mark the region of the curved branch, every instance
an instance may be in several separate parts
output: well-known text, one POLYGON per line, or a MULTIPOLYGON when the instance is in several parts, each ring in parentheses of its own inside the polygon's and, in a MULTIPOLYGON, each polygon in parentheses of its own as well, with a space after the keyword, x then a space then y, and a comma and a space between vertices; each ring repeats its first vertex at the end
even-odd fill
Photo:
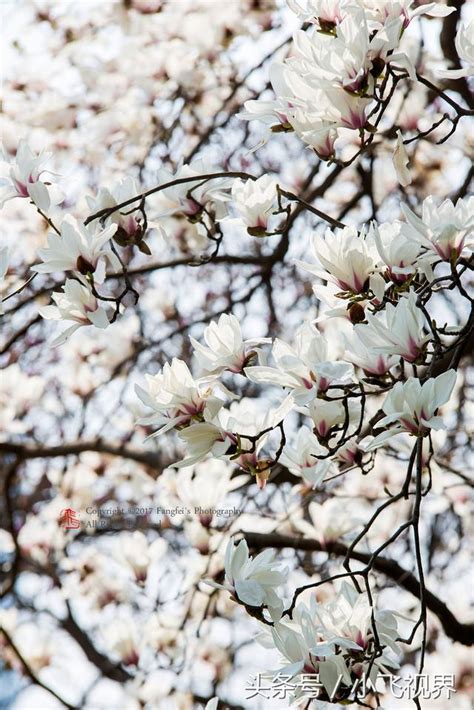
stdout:
POLYGON ((79 441, 52 446, 34 446, 9 442, 0 442, 0 454, 12 454, 17 456, 22 460, 41 458, 50 458, 63 457, 71 455, 78 455, 85 452, 91 451, 129 459, 153 469, 157 478, 161 473, 162 469, 170 465, 172 461, 163 461, 156 452, 132 448, 125 445, 107 443, 101 440, 92 440, 88 441, 79 441))

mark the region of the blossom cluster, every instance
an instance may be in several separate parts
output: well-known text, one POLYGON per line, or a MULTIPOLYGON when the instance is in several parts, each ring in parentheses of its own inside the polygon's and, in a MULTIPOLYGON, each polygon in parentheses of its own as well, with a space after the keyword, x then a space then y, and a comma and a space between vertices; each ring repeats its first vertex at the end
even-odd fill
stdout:
POLYGON ((392 67, 405 70, 411 78, 416 74, 409 47, 403 42, 405 31, 415 18, 424 14, 436 17, 444 17, 455 10, 438 3, 423 4, 416 8, 411 0, 400 2, 367 2, 311 0, 305 3, 290 0, 288 4, 299 17, 310 25, 310 29, 296 31, 292 56, 284 62, 274 63, 270 71, 270 80, 277 99, 273 101, 253 100, 246 102, 241 118, 263 120, 273 132, 293 131, 323 159, 328 160, 335 156, 336 142, 345 128, 362 134, 376 131, 376 125, 369 121, 382 102, 381 96, 392 67))
MULTIPOLYGON (((312 243, 317 264, 302 264, 303 268, 324 282, 315 286, 316 297, 330 306, 316 323, 304 322, 296 332, 292 344, 279 339, 245 340, 236 316, 224 315, 204 329, 204 345, 192 338, 197 367, 196 378, 184 362, 176 359, 156 375, 147 377, 147 387, 136 389, 143 403, 155 412, 140 422, 152 428, 155 436, 175 428, 186 445, 187 455, 178 466, 192 465, 210 455, 234 462, 264 485, 277 459, 315 486, 321 482, 334 462, 346 465, 362 461, 361 457, 400 431, 422 437, 443 424, 436 412, 450 397, 456 378, 454 370, 419 382, 416 368, 430 368, 436 345, 432 321, 422 293, 445 263, 451 269, 472 247, 473 198, 435 205, 430 197, 424 202, 422 219, 404 206, 407 222, 373 224, 359 232, 353 226, 314 235, 312 243), (282 392, 277 405, 263 415, 244 400, 237 402, 236 377, 261 386, 266 384, 282 392), (381 407, 386 416, 378 424, 388 429, 374 439, 361 439, 361 421, 372 400, 385 394, 381 407), (306 417, 294 443, 284 441, 283 427, 292 410, 306 417), (280 429, 280 449, 271 449, 270 434, 280 429), (404 380, 401 367, 413 374, 404 380)), ((444 335, 448 342, 450 329, 444 335)))

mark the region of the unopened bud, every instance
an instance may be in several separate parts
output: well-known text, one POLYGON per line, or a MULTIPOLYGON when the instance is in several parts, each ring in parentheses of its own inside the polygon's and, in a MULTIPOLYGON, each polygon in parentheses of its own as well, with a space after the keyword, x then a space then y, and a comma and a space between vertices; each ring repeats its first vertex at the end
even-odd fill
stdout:
POLYGON ((363 322, 365 318, 365 314, 364 307, 360 303, 356 302, 351 304, 349 308, 349 318, 351 323, 355 324, 363 322))

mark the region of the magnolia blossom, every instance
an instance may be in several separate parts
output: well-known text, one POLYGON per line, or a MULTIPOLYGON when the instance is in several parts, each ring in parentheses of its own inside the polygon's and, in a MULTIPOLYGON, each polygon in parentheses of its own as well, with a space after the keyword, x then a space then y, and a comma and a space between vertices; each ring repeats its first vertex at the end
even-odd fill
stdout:
POLYGON ((337 498, 331 498, 320 504, 312 501, 307 508, 311 519, 311 523, 302 518, 293 521, 298 530, 311 539, 319 539, 323 545, 329 542, 335 541, 354 529, 358 525, 358 521, 352 516, 350 511, 346 511, 345 515, 341 515, 341 500, 337 498))
POLYGON ((48 246, 39 250, 38 254, 43 262, 31 268, 40 273, 50 273, 58 271, 77 271, 83 275, 94 273, 95 279, 98 283, 102 283, 105 277, 106 260, 108 261, 114 270, 120 270, 121 266, 120 261, 107 244, 118 228, 115 223, 103 229, 96 223, 86 227, 73 217, 68 214, 61 224, 60 236, 51 232, 48 238, 48 246))
POLYGON ((275 180, 269 175, 264 175, 254 181, 250 180, 244 181, 240 179, 235 180, 232 186, 232 193, 233 203, 239 214, 239 218, 247 228, 248 233, 254 236, 260 236, 265 234, 269 229, 269 222, 275 212, 278 208, 277 199, 277 185, 275 180))
POLYGON ((316 399, 311 401, 308 405, 300 410, 311 417, 314 426, 313 431, 321 443, 326 443, 337 430, 345 427, 347 416, 349 420, 348 427, 349 432, 351 422, 358 416, 359 408, 357 404, 349 402, 347 409, 347 413, 342 401, 338 400, 330 401, 324 401, 316 399))
POLYGON ((455 45, 458 56, 468 66, 458 69, 438 70, 437 75, 441 77, 453 80, 465 77, 469 77, 474 75, 474 19, 469 22, 461 22, 455 38, 455 45))
MULTIPOLYGON (((390 611, 373 611, 366 594, 358 594, 348 583, 343 583, 337 596, 330 603, 318 604, 312 597, 310 609, 301 603, 295 609, 292 622, 285 618, 276 622, 271 630, 271 639, 283 658, 283 664, 279 672, 296 680, 300 674, 319 674, 319 679, 330 700, 336 691, 352 688, 354 674, 357 678, 366 673, 373 683, 380 672, 387 673, 398 666, 397 656, 400 652, 396 639, 398 635, 396 616, 390 611), (383 650, 380 656, 373 656, 374 635, 372 616, 374 612, 378 638, 383 650)), ((265 646, 270 646, 267 636, 260 639, 265 646)), ((297 700, 302 694, 298 687, 295 694, 297 700)))
POLYGON ((209 454, 216 458, 224 456, 234 444, 234 440, 228 434, 225 429, 218 425, 211 422, 199 422, 191 425, 179 432, 180 438, 185 442, 187 454, 184 459, 174 464, 178 468, 190 466, 204 459, 209 454))
POLYGON ((185 362, 174 357, 171 364, 165 363, 163 370, 154 376, 146 375, 147 389, 136 385, 136 393, 143 403, 155 412, 151 415, 139 420, 140 424, 151 425, 157 429, 152 436, 157 436, 175 428, 182 428, 188 426, 193 422, 201 422, 208 421, 214 417, 224 402, 212 395, 212 391, 201 382, 194 379, 185 362))
POLYGON ((235 475, 235 468, 221 460, 212 459, 193 466, 186 467, 177 472, 171 468, 161 476, 160 483, 166 485, 170 493, 170 505, 184 505, 198 516, 199 523, 206 527, 211 525, 217 509, 221 507, 228 494, 237 489, 249 481, 248 476, 244 475, 235 475))
POLYGON ((52 298, 56 305, 40 307, 39 312, 42 317, 47 319, 72 321, 76 323, 68 328, 52 342, 53 347, 62 344, 80 327, 92 325, 101 329, 107 328, 110 322, 106 310, 99 305, 89 286, 72 279, 67 279, 63 287, 63 292, 52 292, 52 298))
POLYGON ((268 549, 260 553, 254 558, 249 557, 247 541, 241 540, 236 546, 233 539, 230 539, 226 549, 225 560, 225 580, 223 585, 207 579, 206 583, 215 588, 229 591, 235 600, 245 605, 256 607, 266 606, 273 619, 280 618, 283 607, 282 601, 276 592, 275 588, 284 583, 287 575, 287 569, 278 569, 279 565, 275 560, 275 553, 268 549))
POLYGON ((272 341, 268 338, 243 341, 241 329, 238 319, 233 314, 222 314, 217 323, 213 321, 204 331, 204 339, 206 346, 202 345, 191 336, 190 340, 193 346, 195 355, 203 374, 219 374, 226 370, 236 373, 240 373, 246 365, 250 364, 257 355, 257 350, 253 349, 254 345, 272 341))
POLYGON ((370 325, 362 324, 354 326, 352 334, 346 337, 347 348, 344 354, 344 359, 361 368, 367 376, 384 376, 395 363, 396 359, 394 355, 388 355, 380 350, 381 346, 385 346, 385 340, 378 334, 374 331, 370 325))
POLYGON ((305 482, 314 488, 320 485, 333 465, 330 458, 317 458, 327 454, 327 450, 321 445, 318 439, 310 429, 306 426, 302 426, 298 431, 293 444, 286 443, 279 461, 282 465, 286 466, 292 474, 303 478, 305 482))
POLYGON ((378 336, 385 345, 374 345, 373 349, 375 353, 382 353, 390 355, 398 355, 408 362, 416 362, 423 354, 425 345, 430 339, 430 335, 425 332, 426 319, 422 311, 417 304, 417 294, 412 289, 407 296, 400 299, 396 306, 388 302, 383 312, 375 314, 366 314, 368 325, 374 334, 378 336))
POLYGON ((125 563, 132 573, 136 581, 141 583, 145 582, 150 564, 162 557, 165 553, 167 546, 166 541, 161 538, 158 538, 150 544, 147 538, 142 532, 136 530, 132 533, 123 533, 118 540, 118 545, 117 558, 125 563))
POLYGON ((164 168, 159 169, 158 182, 162 185, 181 180, 181 183, 167 187, 159 192, 159 199, 164 209, 160 211, 162 215, 182 215, 191 220, 198 220, 207 204, 211 204, 218 218, 224 217, 225 211, 223 203, 228 198, 225 192, 232 186, 233 180, 229 178, 212 179, 205 181, 198 176, 205 174, 211 174, 219 171, 203 164, 199 159, 189 164, 182 165, 174 175, 164 168), (196 176, 195 180, 191 179, 196 176))
MULTIPOLYGON (((143 234, 142 216, 138 209, 139 202, 137 201, 119 210, 113 211, 107 218, 107 222, 116 225, 114 238, 122 247, 131 244, 136 244, 143 253, 150 254, 149 248, 142 242, 143 234)), ((95 198, 86 198, 92 214, 115 206, 133 198, 140 194, 140 188, 137 181, 130 177, 126 177, 110 189, 102 187, 95 198)))
POLYGON ((39 155, 35 155, 24 140, 20 140, 18 147, 14 164, 3 163, 3 172, 7 172, 9 176, 0 178, 0 208, 9 200, 16 197, 29 198, 39 209, 48 210, 51 202, 48 186, 40 179, 42 174, 45 170, 44 166, 51 157, 50 153, 43 152, 39 155))
POLYGON ((418 262, 422 249, 420 243, 416 240, 411 239, 404 233, 403 229, 404 225, 398 221, 392 223, 372 224, 370 230, 374 240, 378 254, 387 267, 385 276, 398 285, 403 283, 416 273, 418 266, 418 262))
POLYGON ((295 343, 293 347, 279 339, 275 339, 272 352, 276 367, 256 366, 245 368, 245 374, 253 382, 277 385, 291 389, 296 403, 304 404, 314 398, 319 391, 325 391, 332 382, 346 382, 352 376, 352 367, 346 363, 332 361, 329 355, 331 349, 324 335, 316 331, 308 322, 300 328, 295 337, 295 343))
POLYGON ((108 636, 108 644, 112 652, 116 654, 124 665, 131 666, 138 666, 140 658, 140 652, 139 643, 137 638, 136 627, 131 618, 121 619, 123 618, 115 619, 108 636))
POLYGON ((380 446, 391 437, 401 432, 407 432, 416 436, 426 436, 431 428, 436 430, 444 428, 443 418, 436 415, 438 408, 449 400, 456 381, 456 371, 452 369, 435 378, 431 378, 422 384, 419 379, 412 377, 405 382, 397 382, 386 398, 382 407, 385 415, 378 423, 378 427, 382 428, 397 423, 378 435, 364 448, 367 452, 380 446))
POLYGON ((343 7, 347 4, 347 0, 305 0, 287 0, 288 7, 303 20, 318 24, 321 31, 333 31, 343 18, 343 7))
POLYGON ((307 263, 301 264, 310 272, 337 285, 342 293, 349 295, 359 295, 367 292, 373 282, 372 275, 376 272, 378 261, 378 256, 372 234, 364 229, 359 234, 356 228, 351 226, 333 231, 328 228, 324 234, 315 234, 312 241, 313 249, 316 257, 323 268, 319 268, 307 263))
MULTIPOLYGON (((270 80, 277 99, 273 101, 249 101, 244 105, 246 110, 240 117, 248 120, 259 119, 270 125, 273 132, 293 130, 324 160, 333 159, 336 140, 341 129, 355 130, 362 134, 366 130, 373 130, 368 124, 369 109, 373 106, 374 91, 384 75, 386 64, 393 64, 406 70, 412 79, 417 79, 413 61, 401 44, 403 32, 413 18, 420 14, 444 16, 453 10, 434 3, 412 10, 412 1, 396 0, 389 2, 352 2, 345 0, 289 0, 289 8, 311 26, 295 33, 292 55, 283 62, 275 62, 270 69, 270 80)), ((394 158, 403 184, 408 184, 410 180, 405 165, 406 154, 400 141, 394 158)))
POLYGON ((292 130, 292 126, 289 122, 289 113, 293 103, 288 98, 292 96, 292 91, 287 81, 288 74, 285 64, 276 61, 269 69, 269 79, 277 98, 271 101, 267 100, 249 100, 244 103, 245 111, 238 114, 238 117, 244 120, 252 120, 257 119, 270 126, 272 131, 285 130, 292 130))
POLYGON ((209 453, 216 457, 222 457, 234 462, 245 472, 255 476, 259 487, 264 489, 271 470, 272 458, 261 454, 272 432, 283 420, 293 406, 292 396, 287 396, 278 407, 269 409, 264 412, 256 411, 251 400, 243 399, 239 402, 233 402, 229 409, 221 408, 212 421, 193 424, 179 433, 180 437, 186 442, 188 454, 184 460, 175 465, 179 467, 187 466, 201 460, 209 453))
POLYGON ((464 249, 470 249, 474 243, 474 197, 459 199, 454 206, 451 200, 447 199, 437 208, 432 197, 424 199, 421 219, 405 204, 400 205, 409 224, 403 226, 403 233, 410 239, 415 239, 423 246, 434 252, 436 256, 446 261, 459 258, 464 249))
POLYGON ((380 22, 386 22, 395 17, 403 17, 403 27, 406 28, 412 20, 419 16, 424 15, 441 18, 445 17, 455 11, 455 7, 448 7, 437 2, 430 2, 420 5, 414 0, 364 0, 364 4, 373 17, 380 22))
POLYGON ((409 168, 409 157, 403 142, 403 138, 400 131, 398 131, 397 140, 393 154, 393 162, 399 183, 404 187, 410 185, 412 181, 412 177, 409 168))

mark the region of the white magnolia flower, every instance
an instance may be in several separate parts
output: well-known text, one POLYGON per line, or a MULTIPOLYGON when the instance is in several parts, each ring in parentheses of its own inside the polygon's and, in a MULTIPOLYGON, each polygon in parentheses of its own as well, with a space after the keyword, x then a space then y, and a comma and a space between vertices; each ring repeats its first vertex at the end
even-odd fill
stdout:
POLYGON ((316 233, 313 237, 312 244, 315 255, 323 268, 319 268, 307 263, 301 264, 310 272, 337 285, 342 293, 356 295, 366 293, 371 285, 371 276, 375 273, 379 261, 372 233, 362 230, 360 234, 354 226, 333 230, 327 229, 324 235, 316 233))
POLYGON ((178 180, 183 180, 183 182, 166 188, 159 193, 159 199, 164 208, 162 215, 183 215, 189 219, 194 220, 199 218, 204 208, 210 204, 220 219, 226 213, 222 202, 229 199, 225 191, 229 189, 233 183, 232 178, 218 178, 205 181, 198 176, 205 174, 212 174, 220 171, 205 165, 200 159, 183 165, 174 174, 162 167, 159 172, 159 183, 163 185, 178 180), (191 179, 196 176, 195 180, 191 179))
POLYGON ((436 256, 446 261, 459 258, 464 249, 469 249, 474 243, 474 197, 459 199, 455 205, 448 198, 438 208, 435 204, 432 195, 424 200, 421 219, 405 204, 400 205, 409 224, 403 226, 403 232, 409 238, 418 240, 423 246, 434 252, 436 256))
POLYGON ((275 339, 272 352, 276 367, 258 366, 245 368, 245 374, 253 382, 278 385, 290 389, 297 403, 304 404, 310 401, 321 391, 326 391, 330 384, 335 383, 346 382, 352 376, 352 366, 346 363, 333 361, 328 354, 332 350, 333 358, 337 356, 333 348, 330 347, 324 335, 317 332, 310 324, 306 323, 296 332, 294 348, 283 341, 275 339))
POLYGON ((125 563, 132 573, 136 581, 142 583, 146 581, 149 566, 164 555, 166 550, 167 544, 162 538, 158 538, 150 544, 147 538, 142 532, 135 530, 133 533, 125 532, 120 535, 117 541, 118 546, 117 555, 118 560, 125 563))
POLYGON ((321 541, 323 545, 328 542, 336 541, 355 528, 358 524, 357 519, 352 515, 350 510, 344 509, 344 513, 341 515, 341 500, 336 497, 327 500, 320 504, 312 501, 307 508, 311 519, 311 523, 302 518, 293 520, 293 523, 298 530, 311 539, 317 539, 321 541))
POLYGON ((374 332, 370 325, 360 324, 354 327, 352 335, 346 337, 347 347, 344 355, 344 359, 361 368, 367 376, 382 376, 387 373, 392 366, 396 363, 396 357, 393 355, 388 355, 377 349, 384 345, 385 341, 381 336, 374 332))
POLYGON ((340 23, 343 17, 343 8, 347 4, 347 0, 305 0, 287 0, 288 7, 303 20, 308 22, 317 23, 322 31, 330 31, 335 29, 336 25, 340 23))
POLYGON ((460 25, 455 40, 455 45, 458 56, 467 66, 459 69, 437 70, 437 75, 443 78, 453 79, 458 79, 464 77, 470 77, 474 75, 474 19, 468 23, 463 21, 460 25))
POLYGON ((244 475, 234 475, 235 471, 234 467, 221 460, 210 460, 172 473, 172 485, 175 490, 174 500, 184 505, 198 515, 199 520, 202 525, 210 525, 214 517, 214 511, 221 506, 227 495, 234 490, 240 487, 250 479, 244 475))
POLYGON ((274 619, 279 618, 283 607, 282 601, 274 589, 284 583, 287 576, 287 569, 279 569, 279 563, 275 561, 275 553, 271 550, 267 549, 260 553, 254 558, 250 558, 247 543, 244 539, 235 546, 233 539, 230 539, 226 549, 225 560, 225 580, 223 585, 206 579, 206 583, 213 587, 229 591, 236 601, 254 607, 266 606, 274 619))
POLYGON ((171 363, 165 363, 162 371, 155 375, 146 375, 147 389, 136 386, 136 393, 143 403, 155 412, 151 415, 140 420, 139 424, 153 425, 157 429, 152 436, 157 436, 174 428, 184 428, 194 422, 207 422, 213 419, 224 402, 212 395, 212 391, 201 381, 194 379, 185 362, 174 357, 171 363))
POLYGON ((249 100, 244 103, 245 111, 238 114, 238 117, 244 120, 253 120, 257 119, 270 126, 274 131, 281 130, 291 130, 292 126, 289 122, 289 110, 292 102, 288 100, 292 95, 292 91, 288 84, 287 78, 288 74, 286 65, 280 62, 274 62, 269 69, 269 79, 277 99, 272 101, 266 100, 249 100))
POLYGON ((384 223, 380 224, 372 223, 371 230, 378 253, 380 257, 387 267, 385 274, 389 279, 398 285, 402 284, 412 276, 417 270, 417 261, 420 255, 421 249, 420 243, 416 240, 411 239, 407 237, 403 230, 403 223, 396 221, 393 223, 384 223))
MULTIPOLYGON (((373 683, 380 672, 385 673, 399 666, 396 659, 400 651, 396 641, 398 635, 396 618, 393 613, 386 611, 374 611, 377 635, 383 649, 382 654, 374 659, 373 649, 374 637, 372 611, 367 595, 357 593, 348 583, 343 583, 337 597, 327 604, 319 604, 312 597, 310 609, 301 603, 295 609, 292 621, 277 621, 271 629, 272 641, 283 657, 283 665, 278 671, 295 679, 301 674, 319 674, 319 679, 329 699, 338 690, 353 688, 353 674, 359 677, 366 672, 373 683)), ((296 689, 295 698, 301 697, 301 689, 296 689)), ((265 646, 270 646, 269 640, 261 639, 265 646)))
POLYGON ((253 236, 261 236, 271 229, 269 223, 278 207, 277 200, 277 183, 270 175, 264 175, 254 181, 250 180, 244 181, 240 179, 236 179, 233 183, 232 188, 232 195, 233 203, 237 210, 240 219, 247 228, 247 231, 253 236))
POLYGON ((244 399, 232 403, 229 409, 221 408, 213 420, 194 424, 180 432, 180 437, 187 443, 188 456, 182 461, 175 465, 180 468, 201 461, 209 452, 212 456, 224 458, 234 462, 245 472, 255 476, 259 487, 263 489, 270 474, 272 459, 261 454, 272 432, 283 420, 293 406, 292 396, 287 396, 279 406, 262 412, 256 410, 252 401, 244 399))
POLYGON ((270 338, 248 340, 243 341, 239 320, 233 314, 222 314, 217 323, 213 321, 206 328, 204 332, 204 339, 206 346, 202 345, 192 337, 189 337, 194 349, 195 355, 203 374, 219 374, 226 370, 236 373, 242 372, 243 368, 256 357, 257 351, 252 347, 260 343, 271 342, 270 338))
POLYGON ((137 635, 136 626, 131 618, 119 618, 114 620, 114 623, 110 627, 108 634, 107 641, 110 650, 119 657, 120 661, 125 665, 138 666, 140 655, 140 650, 137 635))
POLYGON ((225 430, 217 424, 210 422, 200 422, 190 425, 178 433, 180 437, 185 443, 187 454, 183 460, 174 464, 175 467, 180 468, 190 466, 206 458, 208 454, 215 458, 219 458, 225 455, 234 443, 232 439, 229 439, 228 434, 225 430))
POLYGON ((8 270, 10 251, 8 247, 2 246, 0 249, 0 315, 4 314, 3 302, 2 298, 3 292, 3 282, 6 274, 8 270))
MULTIPOLYGON (((305 407, 299 410, 311 417, 314 426, 313 430, 320 442, 324 443, 335 433, 334 426, 338 430, 344 427, 346 420, 346 410, 341 400, 327 401, 314 399, 305 407)), ((350 432, 351 424, 358 418, 359 412, 359 408, 357 404, 353 402, 349 402, 348 407, 349 419, 348 432, 350 432)))
POLYGON ((409 378, 405 383, 397 382, 386 398, 382 407, 386 416, 377 423, 378 427, 391 427, 376 437, 364 448, 367 452, 380 446, 391 437, 401 432, 407 432, 416 436, 425 436, 431 428, 438 430, 444 428, 443 418, 436 415, 438 408, 449 400, 456 381, 456 371, 452 369, 435 378, 430 378, 423 385, 418 378, 409 378), (389 426, 396 422, 396 426, 389 426))
POLYGON ((292 474, 302 478, 312 487, 318 486, 323 480, 333 465, 330 458, 322 459, 318 459, 317 456, 327 454, 327 450, 322 446, 312 431, 306 426, 302 426, 298 431, 293 445, 286 444, 278 462, 287 467, 292 474))
POLYGON ((401 17, 403 20, 403 27, 406 28, 412 20, 419 16, 424 15, 441 18, 445 17, 455 11, 455 7, 448 7, 437 2, 431 2, 420 5, 414 0, 364 0, 364 6, 372 15, 374 19, 382 23, 386 23, 395 17, 401 17))
POLYGON ((8 173, 8 177, 1 177, 0 182, 0 209, 7 200, 17 197, 28 198, 38 207, 44 211, 49 209, 51 202, 48 186, 41 181, 41 176, 45 169, 44 166, 51 157, 50 153, 43 153, 35 155, 24 140, 21 140, 18 145, 15 161, 12 165, 4 162, 3 171, 8 173))
MULTIPOLYGON (((95 213, 103 209, 114 207, 140 194, 140 189, 136 180, 130 177, 126 177, 109 190, 108 188, 101 188, 95 198, 90 197, 86 198, 91 213, 95 213)), ((108 223, 117 225, 116 238, 119 242, 127 243, 141 235, 142 231, 141 214, 137 211, 132 211, 134 207, 138 206, 140 202, 135 202, 128 206, 113 212, 107 219, 108 223)))
POLYGON ((396 306, 388 303, 383 311, 374 314, 366 313, 368 325, 384 344, 373 346, 374 353, 382 353, 390 355, 398 355, 408 362, 416 362, 424 352, 424 346, 430 339, 430 335, 425 332, 426 320, 422 310, 417 305, 417 293, 411 289, 409 294, 400 299, 396 306))
POLYGON ((63 292, 53 292, 52 298, 56 305, 45 306, 39 309, 39 313, 43 318, 57 320, 69 320, 76 323, 68 328, 52 342, 53 346, 63 344, 79 327, 93 325, 98 328, 105 329, 109 324, 109 319, 105 309, 98 305, 98 301, 92 293, 89 286, 72 279, 67 279, 63 287, 63 292))
POLYGON ((42 273, 50 273, 58 271, 76 271, 83 275, 93 272, 96 281, 101 284, 105 277, 106 264, 107 260, 115 271, 119 271, 121 267, 119 259, 107 245, 110 239, 117 230, 117 225, 113 224, 103 229, 96 223, 86 227, 73 217, 68 214, 61 224, 60 235, 51 233, 48 238, 48 246, 39 250, 38 254, 42 260, 40 264, 33 266, 32 270, 42 273))
POLYGON ((412 181, 412 177, 409 168, 410 159, 403 142, 403 137, 400 131, 398 131, 396 143, 392 159, 399 183, 404 187, 410 185, 412 181))

